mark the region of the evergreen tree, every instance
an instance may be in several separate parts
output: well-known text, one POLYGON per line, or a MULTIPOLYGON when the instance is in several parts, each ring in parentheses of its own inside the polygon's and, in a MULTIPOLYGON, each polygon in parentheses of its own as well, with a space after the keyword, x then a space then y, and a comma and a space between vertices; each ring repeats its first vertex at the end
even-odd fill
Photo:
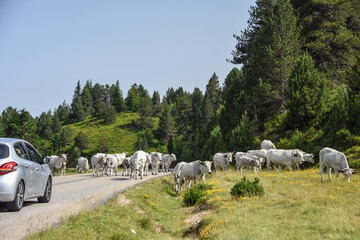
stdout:
POLYGON ((154 111, 153 110, 152 100, 151 99, 148 93, 146 92, 147 93, 143 93, 140 99, 140 104, 139 111, 140 117, 139 122, 139 126, 143 129, 153 128, 153 123, 152 116, 154 111))
POLYGON ((325 73, 329 78, 335 82, 342 81, 343 70, 356 64, 356 58, 360 53, 359 45, 360 41, 359 31, 360 29, 359 1, 324 1, 308 0, 302 1, 296 0, 292 0, 294 7, 299 15, 302 28, 301 36, 304 36, 305 42, 304 48, 307 50, 314 60, 316 68, 321 72, 325 73))
POLYGON ((248 21, 248 27, 243 31, 241 31, 241 35, 234 34, 234 38, 238 41, 234 51, 232 51, 233 59, 229 61, 235 64, 246 64, 249 60, 249 52, 252 47, 253 43, 259 32, 269 19, 272 10, 273 4, 273 0, 256 0, 256 6, 251 6, 249 11, 250 17, 248 21))
POLYGON ((212 130, 210 133, 210 136, 206 141, 203 147, 202 148, 202 153, 201 155, 203 159, 212 159, 212 157, 213 153, 226 151, 225 145, 224 143, 221 129, 219 125, 216 125, 212 130))
POLYGON ((106 108, 104 99, 105 97, 105 93, 104 86, 100 85, 101 84, 96 83, 93 88, 92 94, 94 106, 94 116, 98 119, 103 119, 104 114, 105 116, 106 108))
POLYGON ((80 80, 78 80, 74 93, 74 96, 78 95, 76 96, 81 96, 81 87, 80 80))
POLYGON ((70 145, 72 140, 72 131, 71 129, 68 125, 62 129, 60 136, 60 145, 64 148, 70 145))
POLYGON ((20 136, 18 134, 19 130, 21 126, 20 117, 16 108, 9 106, 9 107, 5 109, 2 113, 2 121, 4 129, 3 130, 6 138, 7 137, 20 138, 20 136))
POLYGON ((125 103, 127 111, 132 112, 136 112, 139 110, 140 98, 140 93, 141 91, 138 85, 136 84, 135 84, 131 86, 131 87, 128 91, 127 96, 125 99, 125 103))
POLYGON ((70 114, 71 122, 79 122, 85 120, 86 116, 81 99, 79 95, 75 95, 72 102, 71 106, 71 110, 70 114))
POLYGON ((190 140, 194 141, 197 135, 198 136, 199 135, 202 128, 202 124, 201 119, 202 117, 201 106, 203 99, 203 94, 199 88, 195 88, 191 96, 191 110, 190 117, 189 121, 190 127, 192 130, 192 139, 190 140))
POLYGON ((47 112, 42 112, 39 117, 37 123, 37 128, 39 136, 47 140, 54 140, 53 124, 52 119, 51 111, 50 110, 46 113, 47 112))
POLYGON ((114 107, 111 103, 111 98, 109 94, 107 97, 107 99, 105 105, 105 110, 103 114, 104 123, 106 124, 110 124, 115 122, 116 120, 116 111, 114 107))
POLYGON ((288 121, 287 125, 293 129, 297 129, 302 130, 303 128, 311 126, 311 121, 313 121, 320 110, 319 110, 322 93, 324 90, 324 86, 316 69, 315 70, 315 65, 310 55, 307 52, 300 56, 293 70, 289 79, 289 88, 287 96, 287 102, 286 106, 288 110, 288 121))
POLYGON ((158 130, 159 128, 159 138, 163 143, 167 143, 172 135, 173 135, 174 129, 174 121, 171 115, 171 107, 165 102, 161 105, 163 105, 163 109, 161 114, 160 116, 159 125, 158 130))
POLYGON ((91 116, 94 112, 92 93, 92 85, 91 81, 87 81, 87 82, 83 89, 81 94, 81 98, 83 105, 83 106, 86 116, 91 116))
POLYGON ((62 121, 64 123, 68 123, 71 110, 70 106, 67 103, 66 105, 66 100, 65 102, 64 100, 62 104, 58 106, 58 108, 53 111, 56 112, 58 117, 59 117, 60 121, 62 121))
POLYGON ((355 134, 359 135, 360 133, 360 117, 359 119, 360 111, 360 57, 359 57, 356 65, 351 68, 346 72, 346 82, 349 88, 349 111, 350 117, 348 125, 348 128, 352 130, 355 134))
POLYGON ((220 104, 220 90, 219 85, 218 76, 214 73, 212 77, 210 79, 206 87, 205 96, 205 98, 208 98, 212 106, 212 113, 213 114, 210 114, 215 116, 215 114, 220 104))
POLYGON ((88 136, 81 131, 80 131, 76 137, 75 136, 74 142, 74 146, 78 148, 81 152, 82 151, 88 148, 89 140, 88 136))
POLYGON ((185 94, 181 99, 179 103, 178 112, 178 113, 175 120, 176 120, 177 132, 179 136, 181 136, 184 141, 190 141, 191 137, 193 133, 194 129, 191 128, 191 113, 192 109, 191 100, 190 94, 185 94))
POLYGON ((255 149, 256 147, 255 134, 253 128, 253 127, 246 112, 243 114, 241 119, 239 123, 236 128, 235 128, 231 131, 230 144, 230 149, 236 150, 237 151, 241 151, 245 152, 250 149, 255 149))
POLYGON ((110 90, 110 94, 112 102, 113 107, 114 107, 117 113, 120 113, 125 111, 125 102, 124 102, 122 90, 120 88, 119 80, 117 80, 116 84, 111 86, 110 90))
POLYGON ((25 139, 28 141, 33 141, 36 137, 36 125, 35 121, 28 111, 25 110, 25 109, 21 109, 19 113, 19 118, 21 126, 20 126, 18 134, 19 135, 21 139, 25 139))
POLYGON ((161 106, 160 95, 158 91, 154 91, 152 98, 152 103, 154 111, 154 115, 157 116, 159 116, 161 112, 161 106))
POLYGON ((223 94, 224 107, 222 108, 221 115, 219 121, 222 127, 223 133, 225 136, 229 133, 237 126, 246 110, 252 108, 252 104, 248 100, 246 97, 248 97, 246 90, 245 82, 243 74, 239 69, 233 68, 224 81, 223 94))

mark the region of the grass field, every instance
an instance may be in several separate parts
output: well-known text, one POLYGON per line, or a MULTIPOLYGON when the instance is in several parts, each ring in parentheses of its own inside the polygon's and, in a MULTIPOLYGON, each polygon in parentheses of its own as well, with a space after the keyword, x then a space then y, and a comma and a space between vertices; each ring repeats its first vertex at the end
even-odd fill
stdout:
MULTIPOLYGON (((182 195, 177 195, 173 189, 173 180, 172 176, 152 180, 120 194, 105 206, 101 206, 90 212, 85 211, 71 218, 54 228, 29 237, 28 239, 184 239, 194 238, 207 239, 360 239, 360 206, 358 202, 360 195, 360 176, 352 175, 350 183, 345 181, 341 175, 338 181, 330 182, 327 178, 325 182, 320 181, 319 169, 310 169, 291 173, 286 171, 278 172, 263 170, 257 175, 265 192, 264 197, 246 197, 235 200, 230 194, 230 190, 235 183, 241 180, 243 176, 238 172, 231 170, 207 176, 206 182, 215 186, 212 190, 205 191, 209 198, 203 206, 185 207, 182 201, 182 195), (188 220, 202 213, 207 213, 196 228, 192 227, 194 223, 188 220)), ((255 177, 254 173, 245 171, 244 175, 252 181, 255 177)))

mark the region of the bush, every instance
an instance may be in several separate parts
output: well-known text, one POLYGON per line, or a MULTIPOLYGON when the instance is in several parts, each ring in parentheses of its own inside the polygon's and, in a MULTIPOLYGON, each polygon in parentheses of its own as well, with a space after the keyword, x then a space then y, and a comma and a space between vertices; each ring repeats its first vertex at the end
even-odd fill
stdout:
POLYGON ((254 182, 250 182, 252 181, 246 179, 246 177, 243 177, 243 179, 232 187, 231 192, 230 192, 232 196, 237 198, 242 197, 262 196, 263 196, 264 192, 263 187, 258 184, 259 183, 259 179, 257 178, 255 178, 254 182))
POLYGON ((198 183, 200 184, 196 184, 193 188, 188 189, 185 193, 184 191, 183 201, 186 206, 192 206, 196 204, 200 204, 205 202, 207 200, 207 196, 205 192, 205 191, 213 188, 213 186, 209 184, 202 183, 198 183))

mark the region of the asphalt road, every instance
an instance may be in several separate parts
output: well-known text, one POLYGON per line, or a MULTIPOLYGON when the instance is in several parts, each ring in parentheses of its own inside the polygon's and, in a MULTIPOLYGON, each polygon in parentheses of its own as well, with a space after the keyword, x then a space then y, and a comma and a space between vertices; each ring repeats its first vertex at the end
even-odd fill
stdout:
POLYGON ((54 226, 61 221, 79 212, 84 209, 90 210, 97 206, 104 204, 117 194, 140 183, 144 182, 155 177, 166 176, 165 172, 158 175, 151 175, 151 172, 149 176, 144 176, 142 180, 137 180, 131 179, 127 176, 114 176, 110 177, 102 176, 97 177, 90 174, 80 174, 74 175, 53 177, 53 189, 51 199, 49 203, 38 203, 37 198, 30 201, 25 201, 24 206, 20 212, 8 212, 4 204, 0 205, 0 228, 1 230, 0 239, 21 239, 26 236, 54 226))

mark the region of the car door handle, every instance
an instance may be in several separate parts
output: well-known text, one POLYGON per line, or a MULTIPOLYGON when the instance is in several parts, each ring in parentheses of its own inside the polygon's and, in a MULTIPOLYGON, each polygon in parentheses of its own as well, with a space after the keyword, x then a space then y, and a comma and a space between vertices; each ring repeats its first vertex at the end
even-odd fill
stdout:
POLYGON ((30 166, 26 164, 25 163, 24 167, 27 168, 30 166))

